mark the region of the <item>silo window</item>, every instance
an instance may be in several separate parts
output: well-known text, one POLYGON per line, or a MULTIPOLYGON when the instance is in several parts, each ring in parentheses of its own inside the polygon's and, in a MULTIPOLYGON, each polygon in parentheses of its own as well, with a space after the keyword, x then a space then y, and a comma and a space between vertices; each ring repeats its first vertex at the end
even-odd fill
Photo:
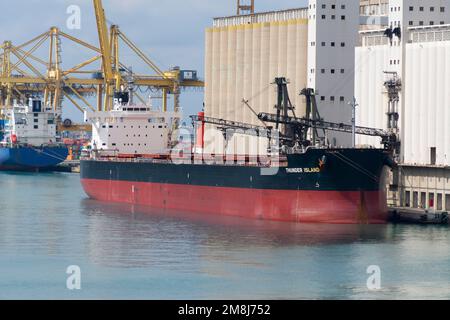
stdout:
POLYGON ((432 147, 430 150, 430 153, 431 165, 436 165, 437 157, 436 147, 432 147))

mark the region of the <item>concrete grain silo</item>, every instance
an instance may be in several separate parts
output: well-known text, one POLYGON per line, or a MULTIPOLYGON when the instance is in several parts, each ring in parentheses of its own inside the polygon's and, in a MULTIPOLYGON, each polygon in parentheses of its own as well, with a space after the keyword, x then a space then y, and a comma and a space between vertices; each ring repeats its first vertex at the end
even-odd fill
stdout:
MULTIPOLYGON (((304 8, 291 10, 222 18, 215 18, 213 27, 206 29, 205 86, 205 116, 258 125, 262 124, 251 110, 242 100, 246 100, 256 113, 265 112, 274 113, 276 101, 276 88, 273 84, 275 77, 286 77, 289 81, 289 88, 292 102, 296 108, 297 114, 301 115, 305 113, 305 101, 298 93, 307 86, 308 10, 304 8)), ((228 152, 241 154, 258 140, 253 137, 237 135, 230 144, 239 145, 231 148, 228 152)), ((205 136, 206 144, 216 145, 218 140, 223 139, 221 132, 213 132, 210 126, 205 136)), ((264 154, 268 146, 262 142, 261 148, 264 154)), ((217 154, 224 150, 215 150, 217 154)))

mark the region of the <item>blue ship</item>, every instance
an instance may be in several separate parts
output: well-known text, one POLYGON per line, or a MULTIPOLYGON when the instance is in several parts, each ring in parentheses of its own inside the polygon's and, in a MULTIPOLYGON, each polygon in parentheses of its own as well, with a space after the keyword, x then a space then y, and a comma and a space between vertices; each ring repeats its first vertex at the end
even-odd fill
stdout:
POLYGON ((15 147, 0 147, 0 170, 34 171, 42 171, 50 169, 65 161, 68 155, 68 148, 64 146, 48 146, 42 147, 20 146, 15 147))
POLYGON ((56 123, 57 115, 51 108, 43 106, 42 102, 38 99, 30 98, 28 105, 16 104, 9 110, 6 118, 1 120, 0 125, 0 170, 35 171, 41 171, 50 170, 66 160, 69 152, 68 148, 59 142, 56 130, 56 123))
POLYGON ((4 132, 5 124, 5 120, 1 119, 0 120, 0 140, 1 142, 4 138, 4 132))

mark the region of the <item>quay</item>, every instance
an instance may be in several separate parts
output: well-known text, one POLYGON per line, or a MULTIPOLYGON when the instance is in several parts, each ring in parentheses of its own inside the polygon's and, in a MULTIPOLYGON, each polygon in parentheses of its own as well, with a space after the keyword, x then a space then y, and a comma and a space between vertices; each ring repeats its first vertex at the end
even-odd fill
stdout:
POLYGON ((78 160, 67 160, 65 161, 54 168, 53 167, 52 171, 57 172, 78 173, 80 173, 80 161, 78 160))
POLYGON ((389 221, 392 223, 419 224, 426 225, 449 225, 449 213, 445 211, 440 211, 421 209, 401 207, 390 207, 389 210, 389 221))

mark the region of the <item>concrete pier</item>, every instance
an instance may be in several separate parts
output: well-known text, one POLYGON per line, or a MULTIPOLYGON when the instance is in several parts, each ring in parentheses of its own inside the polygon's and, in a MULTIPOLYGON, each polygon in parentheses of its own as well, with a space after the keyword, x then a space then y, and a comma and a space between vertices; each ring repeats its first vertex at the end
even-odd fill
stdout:
POLYGON ((433 211, 422 209, 418 209, 402 207, 391 207, 389 210, 389 218, 390 222, 397 223, 420 224, 449 225, 449 213, 444 211, 433 211))

